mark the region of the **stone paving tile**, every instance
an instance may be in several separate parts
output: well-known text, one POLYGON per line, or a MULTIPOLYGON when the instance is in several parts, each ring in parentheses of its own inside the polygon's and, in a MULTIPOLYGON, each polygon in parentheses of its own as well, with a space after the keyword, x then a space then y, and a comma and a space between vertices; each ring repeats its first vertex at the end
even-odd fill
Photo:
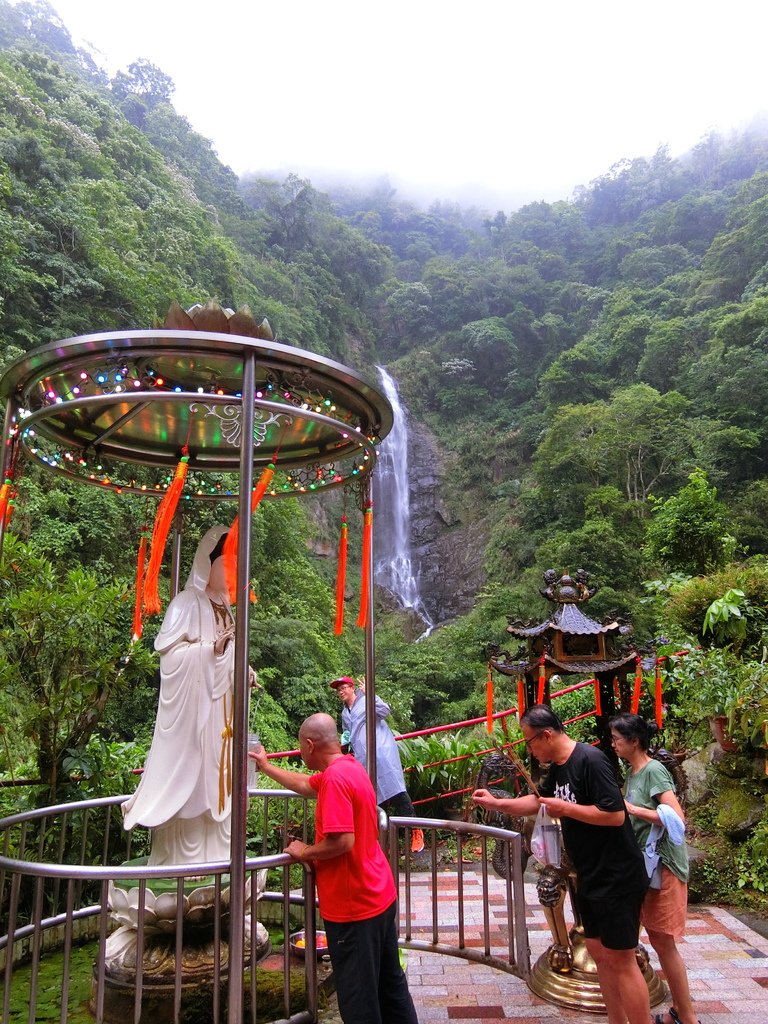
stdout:
MULTIPOLYGON (((407 950, 408 980, 421 1024, 457 1021, 466 1024, 531 1024, 605 1024, 605 1016, 555 1006, 533 994, 522 979, 487 966, 430 952, 407 950)), ((687 932, 679 947, 688 968, 697 1015, 702 1024, 753 1024, 768 1020, 768 941, 722 908, 696 906, 690 910, 687 932)), ((463 898, 466 904, 465 943, 468 949, 482 948, 484 940, 478 937, 487 912, 491 947, 496 956, 506 953, 505 883, 489 873, 487 890, 483 888, 481 875, 466 869, 463 878, 463 898)), ((429 873, 412 876, 411 915, 413 937, 431 942, 433 901, 429 873)), ((457 942, 458 916, 450 908, 457 905, 461 894, 456 875, 441 872, 436 879, 439 930, 448 942, 457 942)), ((526 922, 533 965, 550 943, 550 933, 536 896, 534 884, 526 883, 526 922)), ((321 1016, 322 1024, 342 1024, 336 1008, 332 1007, 321 1016)), ((660 967, 646 936, 640 936, 657 971, 660 967)))

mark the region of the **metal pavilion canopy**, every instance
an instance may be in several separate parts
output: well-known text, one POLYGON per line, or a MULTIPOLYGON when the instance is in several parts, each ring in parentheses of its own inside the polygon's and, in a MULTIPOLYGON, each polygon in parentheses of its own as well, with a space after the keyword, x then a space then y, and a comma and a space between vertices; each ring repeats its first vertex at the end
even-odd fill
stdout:
MULTIPOLYGON (((356 487, 363 505, 371 502, 375 447, 392 428, 393 414, 387 398, 354 370, 326 358, 263 338, 191 329, 162 329, 92 334, 43 345, 14 361, 0 379, 0 396, 6 403, 2 452, 3 480, 7 477, 20 450, 58 474, 114 490, 162 496, 182 453, 190 455, 186 495, 211 500, 237 497, 240 526, 237 565, 238 608, 235 641, 232 771, 233 775, 228 1022, 238 1024, 243 991, 245 879, 246 741, 248 722, 248 648, 251 517, 250 500, 255 473, 276 460, 278 474, 266 496, 290 496, 346 485, 356 487), (228 472, 239 474, 238 491, 227 490, 228 481, 215 478, 228 472), (146 466, 165 479, 146 482, 147 471, 146 466)), ((375 786, 375 683, 372 611, 369 607, 365 636, 367 731, 370 769, 375 786)), ((367 569, 374 570, 371 549, 367 569)))
POLYGON ((137 480, 136 465, 173 471, 183 449, 188 448, 194 493, 201 497, 226 494, 220 481, 206 485, 199 474, 240 470, 244 365, 249 355, 254 361, 253 467, 257 471, 278 456, 277 467, 288 474, 269 491, 274 496, 337 486, 369 473, 375 461, 375 447, 392 427, 392 410, 386 398, 355 371, 321 356, 271 341, 202 331, 148 330, 88 335, 42 346, 13 362, 0 381, 0 397, 9 401, 9 433, 18 431, 20 443, 33 458, 68 476, 120 490, 162 493, 164 486, 160 474, 155 484, 137 480))

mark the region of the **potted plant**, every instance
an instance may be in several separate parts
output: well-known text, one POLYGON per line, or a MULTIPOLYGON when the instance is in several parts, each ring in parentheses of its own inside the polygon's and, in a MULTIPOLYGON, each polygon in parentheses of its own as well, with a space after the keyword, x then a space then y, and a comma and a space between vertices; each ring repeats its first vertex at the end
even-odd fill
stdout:
POLYGON ((692 723, 708 723, 713 737, 725 750, 737 750, 732 733, 738 709, 742 707, 751 688, 745 686, 744 666, 731 650, 720 648, 704 649, 691 646, 686 656, 676 660, 670 671, 670 683, 675 689, 676 717, 685 717, 692 723))

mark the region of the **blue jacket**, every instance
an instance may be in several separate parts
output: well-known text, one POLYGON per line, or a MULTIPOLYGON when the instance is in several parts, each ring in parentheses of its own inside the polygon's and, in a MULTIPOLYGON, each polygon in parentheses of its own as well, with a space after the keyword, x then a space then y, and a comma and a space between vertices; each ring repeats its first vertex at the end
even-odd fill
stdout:
MULTIPOLYGON (((381 803, 399 793, 406 791, 402 767, 394 735, 385 720, 391 713, 391 708, 376 695, 375 700, 376 722, 376 741, 377 801, 381 803)), ((349 732, 351 748, 355 758, 366 768, 366 717, 365 694, 358 691, 351 706, 343 708, 341 715, 343 729, 349 732)))

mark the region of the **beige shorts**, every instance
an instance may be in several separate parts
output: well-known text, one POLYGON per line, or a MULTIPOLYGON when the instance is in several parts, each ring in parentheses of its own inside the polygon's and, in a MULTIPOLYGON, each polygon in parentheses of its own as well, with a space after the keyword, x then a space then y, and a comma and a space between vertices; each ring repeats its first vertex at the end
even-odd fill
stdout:
POLYGON ((662 885, 660 889, 648 889, 641 908, 641 922, 647 931, 653 931, 672 936, 677 939, 684 935, 687 913, 688 891, 687 883, 683 882, 668 867, 662 866, 662 885))

